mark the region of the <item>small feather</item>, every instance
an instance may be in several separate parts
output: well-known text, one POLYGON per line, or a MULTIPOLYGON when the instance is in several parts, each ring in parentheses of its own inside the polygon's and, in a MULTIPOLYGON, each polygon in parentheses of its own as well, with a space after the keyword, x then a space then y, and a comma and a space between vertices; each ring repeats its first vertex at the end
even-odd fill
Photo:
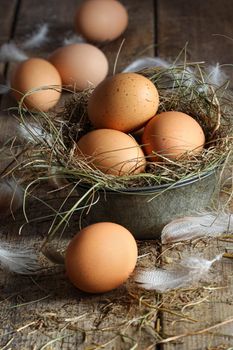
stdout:
POLYGON ((18 47, 17 47, 15 43, 11 42, 12 43, 7 43, 3 44, 0 48, 0 61, 3 62, 19 62, 28 59, 28 57, 26 53, 18 47))
POLYGON ((207 69, 208 77, 207 79, 209 84, 216 85, 216 86, 220 86, 224 84, 228 79, 228 78, 225 72, 224 72, 218 62, 217 64, 213 66, 209 66, 207 69))
POLYGON ((66 46, 71 44, 84 43, 85 41, 85 40, 82 36, 78 35, 80 36, 74 34, 74 35, 71 36, 64 39, 63 44, 66 46))
POLYGON ((144 57, 134 61, 126 67, 123 71, 124 72, 133 72, 143 70, 141 69, 157 66, 167 68, 171 65, 168 62, 161 58, 157 57, 144 57))
POLYGON ((174 73, 173 71, 173 74, 176 80, 179 81, 179 85, 184 86, 186 86, 188 88, 193 85, 195 84, 195 80, 194 76, 195 76, 193 69, 190 67, 186 67, 182 73, 174 73))
POLYGON ((0 264, 2 268, 8 271, 20 274, 29 274, 37 272, 41 267, 40 266, 38 262, 38 258, 34 251, 32 249, 21 247, 12 247, 11 244, 1 243, 0 244, 0 264))
POLYGON ((156 290, 162 292, 182 286, 186 281, 186 276, 184 275, 178 274, 177 272, 173 271, 169 271, 161 269, 156 269, 152 270, 148 270, 142 271, 137 273, 134 279, 139 285, 140 283, 140 287, 149 290, 156 290))
POLYGON ((210 268, 214 262, 222 258, 222 254, 217 256, 212 260, 208 260, 201 257, 192 256, 184 258, 177 264, 171 269, 164 269, 160 268, 140 270, 135 274, 134 280, 141 287, 150 290, 155 290, 161 292, 170 291, 168 290, 184 287, 192 284, 201 280, 206 277, 208 273, 210 268))
POLYGON ((205 236, 206 237, 210 236, 212 237, 219 236, 224 233, 233 231, 233 217, 231 214, 210 212, 208 213, 203 213, 196 216, 188 216, 176 219, 167 224, 163 229, 161 235, 161 239, 163 244, 171 243, 205 236))
POLYGON ((34 123, 29 123, 25 124, 20 124, 19 127, 19 131, 21 136, 26 140, 32 143, 46 142, 46 143, 51 145, 52 141, 52 140, 51 136, 50 136, 44 132, 44 130, 39 126, 41 125, 37 125, 34 123))
POLYGON ((48 37, 49 27, 47 23, 40 25, 36 31, 32 33, 32 34, 27 40, 22 43, 22 48, 27 49, 39 48, 41 46, 46 42, 48 41, 48 37))

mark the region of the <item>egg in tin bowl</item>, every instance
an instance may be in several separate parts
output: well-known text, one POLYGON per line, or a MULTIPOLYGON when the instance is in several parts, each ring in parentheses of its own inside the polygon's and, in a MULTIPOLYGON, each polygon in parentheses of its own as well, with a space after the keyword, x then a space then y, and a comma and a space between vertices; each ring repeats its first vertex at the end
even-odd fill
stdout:
MULTIPOLYGON (((232 97, 225 87, 210 85, 203 67, 202 76, 198 75, 195 65, 188 68, 184 66, 173 66, 169 68, 152 68, 136 73, 120 73, 103 81, 93 90, 87 90, 73 96, 53 123, 56 131, 56 142, 52 150, 47 150, 48 159, 53 159, 53 169, 57 169, 57 174, 69 179, 70 183, 76 187, 78 202, 83 209, 80 220, 91 224, 97 221, 111 221, 122 225, 132 232, 135 237, 142 239, 159 237, 162 227, 175 217, 203 209, 208 205, 215 191, 219 170, 229 155, 232 145, 231 133, 232 97), (140 172, 131 172, 115 174, 104 171, 93 163, 93 156, 97 151, 97 147, 88 156, 86 151, 81 154, 77 151, 81 138, 87 138, 88 133, 95 133, 102 129, 114 130, 131 138, 141 127, 142 131, 136 143, 140 149, 146 162, 140 172), (197 126, 200 139, 192 148, 183 149, 183 144, 178 148, 183 150, 178 156, 172 157, 151 145, 149 152, 146 151, 147 138, 143 136, 153 119, 161 118, 165 122, 162 116, 166 113, 173 116, 177 113, 183 116, 192 124, 185 129, 184 134, 187 138, 185 142, 191 145, 189 136, 193 130, 193 125, 197 126), (145 103, 152 104, 154 109, 142 121, 136 122, 141 114, 142 118, 146 108, 142 108, 140 113, 134 118, 133 114, 126 115, 126 111, 135 104, 139 103, 136 113, 142 103, 137 102, 141 96, 145 103), (125 81, 142 78, 155 94, 149 95, 148 91, 144 94, 140 94, 140 88, 134 83, 134 89, 130 90, 125 81), (118 85, 113 88, 117 97, 117 103, 106 87, 111 81, 119 83, 119 80, 124 82, 122 87, 118 85), (100 109, 103 108, 106 118, 104 122, 103 113, 97 114, 99 104, 94 105, 95 98, 102 95, 100 109), (119 130, 112 121, 122 125, 131 124, 119 130), (125 105, 124 117, 119 113, 124 107, 121 103, 125 105), (157 104, 151 99, 157 95, 157 104), (118 112, 114 114, 113 109, 118 106, 118 112), (106 95, 99 90, 104 87, 106 95), (101 123, 94 121, 100 117, 101 123), (122 90, 124 98, 120 100, 122 90), (63 123, 61 132, 61 119, 63 123)), ((169 139, 173 138, 172 133, 171 120, 169 120, 164 130, 170 129, 169 139)), ((180 139, 179 134, 174 125, 174 139, 180 139)), ((157 136, 152 129, 150 136, 156 140, 157 136)), ((118 149, 122 148, 119 140, 118 149)), ((159 133, 162 142, 164 137, 159 133)), ((91 149, 87 144, 86 149, 91 149)))

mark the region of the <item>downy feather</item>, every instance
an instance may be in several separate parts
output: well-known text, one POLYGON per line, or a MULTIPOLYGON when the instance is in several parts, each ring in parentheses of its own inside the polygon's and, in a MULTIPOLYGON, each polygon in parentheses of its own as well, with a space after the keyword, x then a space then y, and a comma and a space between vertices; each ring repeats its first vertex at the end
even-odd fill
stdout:
POLYGON ((19 274, 29 274, 33 273, 37 271, 41 268, 37 260, 37 256, 33 250, 28 248, 20 247, 13 247, 10 243, 8 244, 4 243, 0 243, 0 266, 5 270, 19 274))
POLYGON ((31 36, 22 43, 22 48, 26 49, 30 49, 37 48, 41 46, 46 42, 48 41, 48 36, 49 28, 48 24, 44 23, 45 24, 40 25, 37 30, 33 32, 31 36))
POLYGON ((210 268, 214 262, 221 259, 223 255, 218 255, 212 260, 208 260, 201 257, 192 256, 183 258, 180 262, 174 265, 172 269, 167 269, 157 268, 151 269, 139 270, 134 277, 134 281, 142 288, 150 290, 155 290, 159 292, 165 292, 170 290, 187 286, 197 282, 201 280, 206 277, 208 273, 210 268))
POLYGON ((64 39, 63 44, 66 46, 71 44, 84 43, 85 41, 85 39, 80 35, 78 35, 74 34, 74 35, 67 37, 64 39))
POLYGON ((124 72, 134 72, 142 70, 142 69, 151 67, 158 66, 166 68, 167 68, 171 65, 168 62, 161 58, 157 57, 144 57, 134 61, 126 67, 123 71, 124 72))
POLYGON ((161 235, 161 239, 163 244, 171 243, 179 241, 187 240, 200 237, 206 237, 210 236, 212 237, 219 236, 224 233, 233 231, 233 217, 231 214, 221 213, 209 212, 207 213, 202 213, 196 216, 188 216, 176 219, 167 224, 163 229, 161 235))
POLYGON ((45 134, 45 133, 40 126, 41 125, 37 125, 34 123, 29 123, 25 124, 20 124, 19 127, 19 131, 21 136, 26 140, 33 143, 43 142, 48 142, 52 138, 48 136, 50 135, 45 134))
POLYGON ((0 48, 0 61, 3 62, 20 62, 25 60, 28 59, 28 56, 23 50, 16 46, 17 45, 13 42, 9 43, 7 43, 3 44, 0 48))
POLYGON ((224 72, 218 62, 216 65, 211 66, 207 67, 208 78, 207 76, 208 83, 213 85, 220 86, 224 84, 228 79, 228 78, 225 72, 224 72))

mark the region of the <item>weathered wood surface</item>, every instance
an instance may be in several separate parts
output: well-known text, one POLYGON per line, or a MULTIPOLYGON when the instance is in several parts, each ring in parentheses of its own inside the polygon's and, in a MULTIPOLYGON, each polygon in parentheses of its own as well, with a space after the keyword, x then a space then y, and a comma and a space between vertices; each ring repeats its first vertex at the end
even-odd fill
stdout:
MULTIPOLYGON (((151 337, 147 332, 137 333, 138 328, 132 328, 129 322, 134 314, 139 318, 133 322, 140 323, 140 316, 147 312, 146 307, 140 307, 138 298, 130 297, 127 285, 103 296, 87 296, 73 288, 67 280, 63 270, 57 272, 45 273, 41 276, 31 278, 1 274, 1 323, 6 325, 0 331, 0 344, 7 349, 41 349, 44 345, 46 349, 94 349, 106 343, 106 349, 126 349, 138 343, 140 348, 151 344, 151 337)), ((80 1, 59 1, 50 1, 22 0, 18 12, 13 39, 20 43, 28 33, 34 30, 37 24, 48 22, 50 26, 50 36, 52 40, 39 51, 34 51, 28 54, 37 54, 44 57, 54 49, 61 45, 66 36, 72 35, 74 10, 80 1)), ((146 0, 142 5, 140 1, 124 1, 132 15, 129 26, 125 35, 126 40, 116 69, 120 70, 132 60, 132 55, 141 54, 141 51, 146 49, 148 55, 153 55, 154 25, 153 0, 146 0), (143 33, 141 29, 142 24, 144 28, 143 33)), ((9 224, 5 220, 2 224, 2 238, 12 242, 23 243, 29 246, 39 246, 47 232, 52 221, 37 222, 25 226, 20 237, 16 237, 19 229, 24 222, 22 215, 18 215, 15 221, 9 224)), ((110 73, 113 68, 113 64, 122 40, 120 37, 115 42, 102 47, 110 62, 110 73)), ((31 218, 47 214, 44 206, 32 201, 29 206, 28 212, 31 218)), ((73 220, 69 228, 70 236, 78 230, 78 220, 73 220)), ((2 103, 2 109, 12 102, 6 96, 2 103)), ((150 319, 150 324, 154 325, 157 317, 150 319)), ((9 131, 8 126, 2 123, 1 127, 9 131)), ((69 234, 62 242, 65 247, 69 234)))
MULTIPOLYGON (((182 49, 188 42, 187 51, 187 61, 205 61, 209 66, 218 62, 221 64, 232 63, 232 56, 231 58, 233 32, 232 21, 233 3, 228 0, 217 2, 213 0, 203 1, 199 0, 192 2, 182 0, 178 0, 174 2, 167 0, 162 0, 157 2, 157 23, 158 55, 162 57, 174 59, 182 49)), ((200 302, 199 306, 195 307, 191 306, 184 309, 184 319, 164 313, 162 325, 163 332, 168 336, 177 335, 207 328, 228 319, 233 318, 233 307, 231 301, 231 297, 233 289, 232 282, 232 264, 230 260, 225 259, 220 263, 216 263, 217 275, 221 276, 218 282, 219 289, 213 289, 211 293, 200 291, 200 295, 193 298, 197 301, 203 298, 207 298, 206 302, 200 302), (185 313, 199 322, 185 321, 185 313)), ((189 336, 181 338, 164 346, 164 350, 180 349, 178 350, 226 349, 233 344, 233 323, 205 332, 201 335, 189 336)), ((194 251, 212 259, 216 255, 224 252, 225 247, 231 251, 233 247, 231 242, 223 242, 215 241, 213 242, 208 242, 207 245, 200 243, 195 246, 185 245, 173 250, 170 255, 177 258, 180 250, 181 255, 190 254, 194 251)), ((181 293, 174 297, 174 304, 180 305, 178 309, 192 301, 192 296, 189 301, 188 295, 193 293, 191 292, 181 293)), ((232 79, 233 72, 231 68, 227 72, 232 79)), ((170 254, 165 254, 166 258, 170 254)))
MULTIPOLYGON (((163 349, 170 350, 176 349, 183 350, 188 349, 192 350, 203 349, 228 349, 233 343, 233 318, 232 293, 232 261, 223 257, 223 261, 214 263, 213 273, 209 275, 210 280, 206 279, 206 283, 200 284, 200 288, 190 286, 178 292, 170 293, 163 296, 165 303, 169 301, 166 300, 167 296, 175 308, 177 315, 167 313, 163 313, 162 322, 162 327, 165 337, 171 337, 176 336, 177 338, 167 344, 164 344, 163 349), (232 320, 228 324, 227 320, 232 320)), ((175 262, 182 256, 192 255, 203 256, 208 259, 212 259, 219 254, 221 254, 227 249, 231 253, 233 246, 232 241, 218 241, 220 240, 206 241, 200 240, 192 244, 186 243, 175 248, 165 254, 164 263, 168 259, 171 264, 173 258, 175 262)))
MULTIPOLYGON (((12 36, 14 32, 14 28, 15 18, 17 6, 17 0, 7 1, 9 0, 3 0, 1 1, 0 22, 1 26, 0 35, 0 45, 1 45, 9 40, 12 36)), ((4 63, 0 63, 0 84, 5 83, 4 76, 5 65, 4 63)), ((0 97, 0 102, 1 100, 1 95, 0 97)))
MULTIPOLYGON (((198 62, 205 61, 207 64, 212 65, 217 63, 222 64, 232 64, 232 55, 233 35, 232 20, 233 6, 232 1, 228 0, 218 1, 212 0, 204 1, 198 0, 193 2, 182 0, 171 1, 167 0, 157 1, 157 23, 158 55, 162 57, 174 60, 185 46, 188 43, 186 52, 188 61, 198 62)), ((231 67, 227 71, 232 79, 233 73, 231 67)))
MULTIPOLYGON (((228 349, 233 343, 233 322, 200 335, 183 337, 167 344, 157 345, 159 337, 156 332, 163 336, 172 336, 206 328, 233 317, 232 294, 232 262, 225 259, 216 265, 216 283, 211 291, 205 289, 184 291, 177 294, 166 294, 162 297, 154 293, 135 292, 130 283, 110 293, 94 296, 88 296, 72 287, 67 280, 62 268, 45 272, 39 276, 30 277, 11 276, 1 273, 0 278, 0 298, 1 310, 0 319, 2 326, 0 332, 0 345, 2 349, 32 350, 47 349, 103 349, 120 350, 136 349, 141 350, 149 349, 180 350, 228 349), (165 311, 158 313, 159 306, 164 302, 164 309, 169 304, 173 299, 173 312, 181 313, 183 307, 183 316, 178 316, 165 311), (154 304, 154 311, 151 315, 146 304, 148 300, 154 304), (201 303, 196 306, 189 305, 193 300, 201 303), (187 320, 188 317, 198 321, 187 320)), ((232 41, 212 34, 220 34, 233 37, 231 18, 233 11, 233 2, 229 0, 218 2, 211 0, 190 2, 184 1, 157 0, 154 7, 153 0, 139 1, 124 0, 130 15, 130 24, 124 36, 125 40, 117 66, 119 71, 134 58, 143 55, 153 56, 155 52, 164 58, 174 59, 188 40, 189 44, 187 51, 188 59, 198 61, 205 60, 209 63, 231 63, 232 41)), ((4 36, 1 32, 1 43, 13 36, 16 41, 20 43, 30 31, 43 22, 49 22, 52 40, 40 49, 29 54, 37 54, 44 57, 52 50, 61 45, 65 36, 71 35, 74 10, 80 1, 74 0, 64 1, 20 0, 17 15, 13 15, 17 1, 6 1, 0 0, 0 4, 4 6, 5 11, 0 11, 0 20, 4 25, 4 36), (11 30, 15 17, 14 31, 11 30)), ((51 221, 35 222, 26 226, 20 237, 17 236, 19 228, 24 222, 22 215, 17 215, 16 221, 4 220, 1 224, 1 237, 10 241, 38 247, 48 231, 51 221)), ((193 250, 207 257, 213 258, 217 254, 223 252, 226 247, 231 250, 231 243, 218 241, 210 242, 199 241, 192 245, 180 245, 175 249, 164 252, 160 261, 164 266, 172 258, 176 258, 193 250)), ((149 251, 150 255, 140 261, 142 265, 155 266, 159 252, 154 243, 140 243, 142 254, 149 251)), ((101 47, 111 62, 110 71, 123 38, 120 38, 113 43, 101 47)), ((46 212, 44 206, 34 202, 28 208, 31 217, 38 217, 46 212)), ((63 242, 64 248, 70 236, 78 229, 78 218, 74 219, 69 228, 69 232, 63 242)), ((10 130, 0 121, 0 129, 10 130)), ((6 105, 7 99, 3 98, 2 108, 6 105)))

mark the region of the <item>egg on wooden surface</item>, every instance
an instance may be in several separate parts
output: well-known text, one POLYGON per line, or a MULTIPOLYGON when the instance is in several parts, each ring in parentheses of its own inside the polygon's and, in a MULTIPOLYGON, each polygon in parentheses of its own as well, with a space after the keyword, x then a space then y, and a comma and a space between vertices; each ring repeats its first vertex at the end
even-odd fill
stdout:
MULTIPOLYGON (((169 112, 164 112, 157 115, 152 118, 145 127, 142 139, 145 153, 152 157, 153 151, 170 159, 176 159, 178 158, 187 152, 192 152, 193 154, 197 154, 201 152, 205 143, 205 136, 201 127, 195 119, 184 113, 175 111, 167 111, 169 112)), ((155 161, 159 158, 155 156, 150 159, 155 161)))
POLYGON ((146 163, 143 151, 134 138, 120 131, 109 129, 98 129, 88 133, 81 137, 77 144, 78 147, 77 154, 81 154, 90 159, 91 164, 96 168, 107 174, 118 175, 116 176, 140 173, 145 170, 145 163, 146 163))
POLYGON ((65 264, 68 277, 73 284, 78 288, 83 291, 91 293, 100 293, 109 291, 118 287, 125 282, 133 271, 135 267, 137 259, 137 245, 135 239, 127 229, 120 225, 109 222, 101 222, 89 226, 83 229, 73 238, 68 246, 65 257, 65 264))
POLYGON ((19 64, 13 72, 11 78, 11 82, 12 92, 15 98, 19 101, 27 92, 31 91, 24 99, 23 103, 27 108, 31 110, 42 111, 47 111, 56 105, 60 98, 61 94, 61 78, 56 68, 49 62, 41 58, 29 58, 19 64))
POLYGON ((61 76, 63 85, 72 90, 81 91, 91 86, 95 86, 99 84, 107 75, 108 71, 108 62, 106 57, 102 51, 96 47, 92 45, 84 43, 77 44, 72 44, 59 48, 53 52, 49 58, 50 62, 56 67, 61 76))
POLYGON ((128 24, 128 16, 126 8, 118 1, 100 0, 87 0, 82 3, 78 9, 75 18, 75 28, 77 32, 81 34, 86 38, 91 41, 99 42, 110 41, 115 39, 121 35, 125 30, 128 24))
POLYGON ((159 97, 157 89, 151 81, 142 75, 135 73, 120 73, 106 79, 95 88, 89 99, 88 106, 88 115, 93 125, 97 128, 106 128, 119 130, 125 132, 129 132, 133 130, 138 129, 144 125, 150 118, 154 116, 157 111, 159 103, 159 97))

